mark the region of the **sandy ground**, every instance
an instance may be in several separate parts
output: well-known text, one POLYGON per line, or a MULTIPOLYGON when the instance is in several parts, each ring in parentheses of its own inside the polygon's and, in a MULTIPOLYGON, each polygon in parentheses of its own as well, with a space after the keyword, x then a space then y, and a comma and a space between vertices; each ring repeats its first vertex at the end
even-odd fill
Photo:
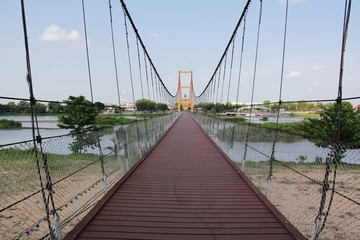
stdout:
MULTIPOLYGON (((269 199, 306 237, 310 237, 314 225, 314 221, 318 213, 321 197, 321 186, 285 168, 275 170, 270 187, 269 199)), ((360 206, 355 202, 360 202, 360 170, 343 170, 337 172, 336 185, 336 189, 340 194, 335 194, 326 226, 321 234, 319 239, 360 239, 360 206), (350 201, 346 197, 355 200, 350 201)), ((15 205, 4 211, 0 212, 0 239, 7 239, 16 237, 19 233, 23 232, 21 239, 32 239, 41 237, 48 232, 46 221, 41 221, 37 224, 38 220, 44 217, 44 213, 43 200, 41 194, 36 195, 20 203, 15 205), (26 229, 29 229, 28 233, 25 233, 26 229)), ((79 192, 79 189, 87 189, 91 184, 99 179, 99 176, 90 177, 87 175, 85 179, 82 175, 65 181, 54 188, 54 197, 56 204, 56 208, 62 206, 58 212, 61 222, 65 221, 84 205, 92 205, 97 200, 102 197, 103 186, 101 182, 95 185, 71 201, 69 201, 70 197, 79 192)), ((263 192, 265 188, 267 173, 257 169, 250 169, 245 172, 259 188, 263 192)), ((30 194, 30 192, 21 192, 5 197, 1 195, 0 202, 2 207, 12 202, 14 202, 30 194)), ((63 233, 70 231, 82 217, 86 214, 88 210, 84 210, 81 214, 67 223, 62 230, 63 233)), ((321 181, 324 171, 304 169, 304 174, 314 180, 321 181)), ((328 206, 330 197, 330 192, 325 205, 328 206)), ((115 180, 118 175, 108 181, 115 180)))
MULTIPOLYGON (((276 170, 273 175, 268 198, 282 213, 297 228, 308 238, 311 236, 314 225, 314 221, 318 215, 322 194, 322 187, 308 179, 287 169, 276 170)), ((360 206, 356 203, 360 202, 360 170, 338 170, 336 178, 336 192, 334 195, 325 228, 318 239, 347 239, 360 239, 360 206)), ((247 174, 263 193, 266 185, 266 179, 267 175, 249 171, 247 174)), ((314 180, 321 181, 324 175, 323 171, 312 170, 306 169, 303 173, 314 180)), ((331 191, 329 191, 325 203, 325 210, 329 205, 331 195, 331 191)), ((331 180, 330 187, 334 183, 331 180)))
MULTIPOLYGON (((104 194, 103 184, 99 175, 93 175, 92 177, 88 175, 84 176, 79 175, 64 181, 54 186, 54 192, 53 196, 56 208, 59 209, 57 213, 60 219, 60 223, 62 228, 62 234, 69 232, 104 194), (73 218, 74 213, 79 214, 73 218), (92 183, 99 182, 96 184, 92 183)), ((0 239, 14 239, 20 235, 20 239, 39 239, 49 232, 47 223, 45 219, 44 201, 40 192, 31 197, 16 204, 5 210, 0 213, 0 239)), ((0 209, 23 198, 32 194, 33 192, 22 191, 9 196, 0 196, 0 209)), ((110 187, 119 179, 122 174, 121 172, 116 172, 107 179, 110 187)), ((53 216, 50 216, 51 221, 54 221, 53 216)))

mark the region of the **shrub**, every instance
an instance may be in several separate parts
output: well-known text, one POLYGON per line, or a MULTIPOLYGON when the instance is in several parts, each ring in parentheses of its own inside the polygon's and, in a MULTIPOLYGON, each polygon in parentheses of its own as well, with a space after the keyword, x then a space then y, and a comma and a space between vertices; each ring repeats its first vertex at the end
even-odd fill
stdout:
POLYGON ((13 120, 1 119, 0 120, 0 129, 6 129, 17 128, 21 128, 22 126, 23 125, 19 122, 13 120))

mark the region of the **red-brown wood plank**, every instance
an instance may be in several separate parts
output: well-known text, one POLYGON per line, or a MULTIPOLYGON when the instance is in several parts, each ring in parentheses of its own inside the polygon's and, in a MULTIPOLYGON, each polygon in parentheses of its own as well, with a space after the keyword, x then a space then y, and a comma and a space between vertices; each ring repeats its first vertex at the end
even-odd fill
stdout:
POLYGON ((153 234, 136 232, 138 233, 123 233, 120 235, 116 233, 111 232, 105 235, 100 232, 88 232, 76 239, 80 240, 93 239, 101 239, 105 240, 110 239, 131 239, 136 240, 140 239, 149 240, 176 240, 180 239, 195 240, 207 240, 211 239, 222 240, 231 240, 235 239, 240 240, 262 240, 267 239, 286 240, 290 240, 294 239, 292 235, 288 234, 273 234, 270 236, 267 234, 252 234, 230 235, 216 235, 216 239, 214 236, 210 239, 209 234, 202 235, 184 234, 163 234, 161 233, 153 234))
POLYGON ((158 144, 125 180, 117 184, 74 230, 67 235, 65 239, 164 239, 168 240, 189 239, 222 239, 226 240, 235 239, 305 239, 275 208, 229 160, 213 143, 205 134, 189 114, 184 113, 158 144))

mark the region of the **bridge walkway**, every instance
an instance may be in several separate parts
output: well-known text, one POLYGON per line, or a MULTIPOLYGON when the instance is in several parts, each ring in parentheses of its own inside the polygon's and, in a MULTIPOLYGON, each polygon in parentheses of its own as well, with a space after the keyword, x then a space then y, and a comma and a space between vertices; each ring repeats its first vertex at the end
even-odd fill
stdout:
POLYGON ((109 192, 79 224, 67 235, 66 239, 160 239, 168 240, 189 239, 201 240, 216 239, 228 240, 233 239, 275 239, 279 240, 290 239, 305 239, 275 208, 256 188, 250 181, 213 143, 188 113, 183 113, 174 125, 142 162, 109 192))

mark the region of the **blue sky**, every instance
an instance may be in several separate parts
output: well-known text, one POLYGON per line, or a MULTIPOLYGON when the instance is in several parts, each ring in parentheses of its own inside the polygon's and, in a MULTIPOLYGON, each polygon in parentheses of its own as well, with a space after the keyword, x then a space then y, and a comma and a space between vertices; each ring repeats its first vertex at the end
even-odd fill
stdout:
MULTIPOLYGON (((134 0, 125 2, 152 59, 165 84, 172 93, 176 93, 178 70, 193 70, 195 94, 199 94, 208 82, 222 54, 245 4, 245 0, 194 0, 171 1, 161 0, 134 0)), ((26 1, 26 9, 35 98, 50 100, 64 100, 70 95, 83 95, 90 98, 81 7, 81 0, 32 0, 26 1)), ((291 0, 289 7, 288 32, 285 58, 283 100, 335 99, 337 95, 344 1, 314 0, 291 0)), ((0 96, 28 98, 25 58, 21 19, 20 0, 2 0, 0 11, 0 87, 0 96)), ((278 101, 280 76, 285 8, 285 0, 265 0, 263 4, 263 12, 254 98, 255 102, 261 102, 266 99, 273 101, 278 101)), ((86 9, 91 68, 94 91, 94 100, 106 103, 117 103, 117 98, 112 53, 108 1, 88 0, 84 2, 86 9)), ((360 61, 360 1, 353 1, 345 60, 344 83, 344 97, 360 96, 360 69, 358 65, 360 61)), ((254 63, 257 21, 259 9, 259 1, 255 0, 251 3, 248 15, 239 102, 250 102, 254 63)), ((119 1, 112 0, 113 10, 115 38, 118 60, 121 91, 127 102, 132 101, 127 58, 123 13, 119 1)), ((129 28, 130 45, 136 98, 141 98, 139 75, 134 34, 129 28)), ((236 101, 236 87, 241 39, 240 33, 235 43, 234 65, 231 80, 230 101, 236 101)))

